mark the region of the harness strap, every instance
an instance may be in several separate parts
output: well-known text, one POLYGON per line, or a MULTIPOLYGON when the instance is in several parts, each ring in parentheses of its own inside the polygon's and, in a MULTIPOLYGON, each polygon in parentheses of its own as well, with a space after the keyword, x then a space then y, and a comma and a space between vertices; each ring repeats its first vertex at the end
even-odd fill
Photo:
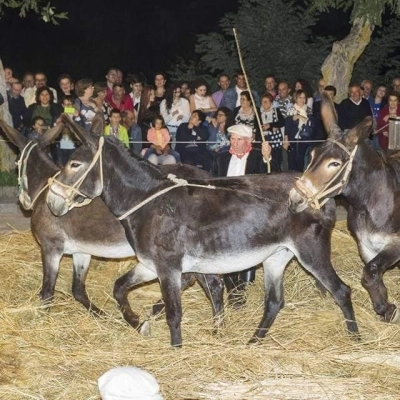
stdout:
POLYGON ((90 203, 92 200, 78 190, 89 173, 94 167, 98 159, 100 162, 100 176, 101 186, 103 189, 103 181, 102 158, 102 150, 104 143, 104 138, 102 135, 99 140, 99 146, 97 151, 89 166, 85 172, 72 186, 64 184, 56 179, 58 173, 54 176, 48 179, 49 190, 54 194, 63 198, 66 202, 68 206, 68 211, 75 207, 82 207, 90 203), (67 189, 65 197, 55 192, 51 188, 52 183, 56 183, 61 186, 67 189), (78 195, 84 198, 84 201, 79 203, 71 200, 73 194, 78 195))
POLYGON ((17 196, 19 196, 23 190, 23 178, 26 174, 27 162, 27 160, 33 148, 39 144, 34 142, 33 146, 28 147, 33 143, 33 141, 29 141, 25 147, 23 149, 21 153, 20 159, 16 162, 18 169, 18 191, 17 196), (24 158, 25 154, 25 153, 26 152, 26 158, 24 158))
POLYGON ((170 180, 176 184, 166 188, 154 194, 143 201, 129 210, 124 214, 117 219, 122 220, 142 207, 146 204, 158 197, 169 191, 178 187, 184 186, 199 187, 210 189, 216 189, 216 186, 211 185, 207 185, 191 184, 185 179, 177 178, 175 174, 170 174, 166 177, 170 180))
POLYGON ((337 194, 341 194, 343 190, 348 181, 350 173, 352 169, 355 155, 358 147, 357 144, 351 153, 343 144, 339 142, 334 139, 326 139, 329 141, 336 144, 340 147, 349 155, 349 158, 334 176, 329 181, 322 189, 314 194, 311 191, 300 179, 295 182, 294 188, 302 197, 306 199, 310 207, 316 210, 320 210, 330 198, 326 197, 322 202, 319 202, 320 199, 337 190, 340 189, 337 194), (344 174, 342 180, 335 185, 331 187, 330 186, 340 175, 343 171, 344 169, 344 174))

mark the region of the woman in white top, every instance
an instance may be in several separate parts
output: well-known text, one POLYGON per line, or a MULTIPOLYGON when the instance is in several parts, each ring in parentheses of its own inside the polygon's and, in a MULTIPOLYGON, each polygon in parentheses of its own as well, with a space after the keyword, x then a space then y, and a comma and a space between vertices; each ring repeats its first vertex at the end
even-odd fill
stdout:
POLYGON ((166 125, 169 131, 172 138, 172 146, 174 149, 175 145, 176 131, 181 123, 184 123, 189 121, 191 113, 190 110, 189 101, 181 96, 182 94, 180 84, 175 83, 167 88, 165 99, 161 101, 160 108, 160 112, 164 119, 166 125))
POLYGON ((194 82, 194 94, 191 94, 189 99, 190 105, 190 111, 192 112, 195 110, 201 110, 209 116, 218 109, 217 108, 216 105, 209 92, 207 84, 204 80, 198 80, 194 82))
POLYGON ((293 93, 298 90, 303 90, 306 94, 307 99, 306 104, 307 106, 311 111, 312 114, 313 106, 313 102, 314 100, 312 91, 310 83, 307 80, 300 78, 296 80, 292 90, 291 93, 293 93))

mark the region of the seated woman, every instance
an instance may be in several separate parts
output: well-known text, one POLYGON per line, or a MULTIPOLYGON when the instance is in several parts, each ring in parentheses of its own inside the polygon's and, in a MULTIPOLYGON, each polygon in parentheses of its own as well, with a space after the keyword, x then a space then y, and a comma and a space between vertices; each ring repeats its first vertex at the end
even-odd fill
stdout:
POLYGON ((172 142, 175 144, 176 132, 180 124, 184 122, 188 122, 190 117, 190 109, 188 100, 187 100, 181 96, 181 88, 179 84, 175 83, 167 88, 165 99, 161 101, 160 108, 160 112, 163 117, 169 131, 172 137, 172 142))
POLYGON ((233 113, 229 108, 225 107, 221 107, 217 109, 215 118, 212 119, 208 127, 209 135, 207 147, 212 156, 222 151, 229 149, 230 143, 228 129, 230 126, 234 125, 233 113))
POLYGON ((155 103, 155 90, 153 86, 147 85, 142 89, 141 96, 139 105, 139 109, 137 113, 137 124, 141 125, 147 118, 147 111, 150 107, 154 107, 152 108, 158 111, 156 112, 159 113, 159 107, 160 106, 155 103))
POLYGON ((147 139, 151 144, 147 150, 145 154, 144 158, 156 165, 162 165, 173 164, 177 162, 177 161, 173 154, 174 151, 171 148, 169 144, 170 142, 170 135, 165 125, 165 123, 161 115, 157 115, 154 119, 152 123, 152 127, 147 131, 147 139))
POLYGON ((177 144, 176 149, 179 153, 181 157, 182 163, 197 166, 207 171, 211 169, 208 153, 207 152, 206 143, 209 137, 208 129, 203 124, 206 117, 204 113, 198 109, 192 112, 189 123, 182 123, 177 130, 177 144))
POLYGON ((217 109, 216 105, 214 101, 211 96, 207 83, 203 80, 197 80, 193 82, 194 94, 191 94, 189 98, 190 107, 190 111, 199 110, 205 113, 207 118, 207 122, 210 122, 211 118, 213 114, 217 109))

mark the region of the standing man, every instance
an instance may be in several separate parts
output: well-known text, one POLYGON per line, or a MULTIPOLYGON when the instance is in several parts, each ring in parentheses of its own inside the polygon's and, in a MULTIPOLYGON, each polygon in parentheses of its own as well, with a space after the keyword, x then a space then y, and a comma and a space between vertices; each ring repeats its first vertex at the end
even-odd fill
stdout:
MULTIPOLYGON (((251 128, 245 125, 235 125, 228 128, 230 135, 230 150, 218 153, 214 159, 212 170, 212 175, 220 177, 242 176, 248 174, 257 174, 266 172, 264 160, 270 160, 271 148, 268 142, 264 142, 261 149, 253 149, 251 144, 253 132, 251 128)), ((241 272, 223 275, 228 295, 228 301, 233 305, 239 307, 245 303, 245 298, 244 291, 247 284, 254 281, 255 277, 255 267, 254 267, 241 272)))
POLYGON ((230 79, 228 75, 224 73, 223 73, 219 75, 218 80, 218 85, 221 89, 217 91, 212 94, 212 97, 217 107, 219 107, 223 97, 224 93, 229 89, 230 83, 230 79))
POLYGON ((373 85, 372 81, 367 79, 366 79, 361 82, 361 87, 363 92, 362 97, 366 99, 369 103, 371 107, 374 105, 374 96, 372 95, 373 85))
POLYGON ((105 77, 106 78, 107 90, 107 96, 111 96, 112 95, 113 87, 114 84, 117 83, 118 77, 118 71, 120 71, 116 68, 110 68, 107 73, 105 77))
POLYGON ((264 85, 267 93, 270 93, 274 99, 277 97, 278 93, 276 89, 277 82, 275 76, 271 74, 270 74, 266 76, 264 80, 264 85))
POLYGON ((351 84, 349 88, 349 98, 343 100, 340 104, 339 113, 338 118, 339 116, 338 126, 343 130, 347 129, 351 129, 361 122, 368 116, 372 116, 372 111, 370 105, 368 101, 362 97, 361 93, 361 89, 360 85, 356 84, 351 84))
POLYGON ((23 126, 23 119, 25 116, 27 110, 24 99, 21 94, 23 87, 22 83, 18 81, 14 81, 16 82, 11 83, 10 88, 7 92, 8 101, 9 105, 9 111, 12 117, 13 127, 18 130, 21 130, 23 126))
MULTIPOLYGON (((25 88, 24 97, 26 106, 29 107, 29 105, 34 104, 36 101, 36 92, 40 87, 47 86, 47 76, 42 72, 36 72, 34 75, 34 81, 35 85, 33 87, 29 88, 25 88)), ((48 87, 53 94, 54 102, 55 103, 57 103, 57 91, 53 88, 52 87, 48 87)))
POLYGON ((106 100, 110 105, 113 108, 119 109, 122 112, 126 110, 134 111, 133 110, 134 108, 132 99, 129 95, 125 93, 125 90, 122 84, 116 83, 113 86, 112 94, 110 96, 106 95, 106 100))
MULTIPOLYGON (((273 105, 274 107, 279 109, 283 117, 286 118, 288 111, 293 105, 293 103, 290 94, 290 89, 288 81, 280 81, 278 85, 278 95, 275 99, 273 105)), ((284 141, 282 148, 282 158, 281 171, 288 171, 288 159, 287 150, 289 146, 289 143, 284 141)), ((280 129, 285 138, 284 127, 280 129)))
MULTIPOLYGON (((236 107, 240 106, 240 95, 242 91, 247 90, 247 86, 245 76, 243 71, 238 71, 235 76, 236 84, 234 88, 227 89, 223 95, 221 102, 219 106, 221 107, 223 106, 228 107, 232 112, 236 107)), ((260 107, 260 99, 258 94, 252 89, 252 93, 256 107, 260 107)))

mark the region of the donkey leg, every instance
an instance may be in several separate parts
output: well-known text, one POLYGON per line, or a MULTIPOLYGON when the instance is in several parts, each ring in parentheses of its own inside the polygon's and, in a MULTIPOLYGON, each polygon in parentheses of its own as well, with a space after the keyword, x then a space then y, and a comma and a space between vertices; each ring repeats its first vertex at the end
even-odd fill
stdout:
POLYGON ((211 303, 213 312, 213 334, 217 333, 219 329, 223 326, 223 322, 224 304, 223 302, 224 286, 222 278, 218 275, 204 274, 196 274, 196 278, 202 287, 207 297, 211 303))
MULTIPOLYGON (((186 274, 182 274, 181 287, 181 291, 185 290, 195 282, 196 278, 195 279, 195 274, 189 273, 184 273, 186 274)), ((162 299, 160 299, 153 305, 152 310, 152 315, 155 316, 161 313, 164 309, 165 308, 164 303, 162 299)))
POLYGON ((52 300, 54 296, 55 287, 60 265, 60 262, 63 255, 63 250, 55 246, 51 248, 44 247, 42 244, 41 251, 43 270, 43 276, 42 287, 40 293, 40 297, 43 304, 48 305, 52 300))
POLYGON ((165 305, 166 317, 170 332, 171 341, 171 345, 175 347, 182 347, 181 326, 182 311, 181 298, 181 275, 180 271, 176 271, 168 270, 167 273, 159 276, 161 289, 165 305))
POLYGON ((315 252, 305 254, 302 250, 302 254, 297 256, 299 261, 305 269, 311 273, 314 277, 322 283, 332 296, 337 304, 341 309, 346 321, 347 329, 350 333, 354 333, 358 335, 358 330, 351 298, 351 288, 341 280, 334 269, 330 260, 330 249, 324 249, 324 246, 319 246, 308 246, 307 250, 315 252))
POLYGON ((283 275, 287 264, 293 257, 293 253, 287 249, 282 249, 268 258, 263 262, 264 272, 265 297, 264 302, 264 311, 262 319, 257 329, 249 343, 255 343, 259 341, 259 339, 264 338, 280 310, 284 305, 283 275))
POLYGON ((131 308, 128 299, 128 293, 136 286, 142 283, 149 282, 157 278, 157 274, 153 271, 147 268, 140 263, 131 270, 115 281, 114 288, 114 296, 120 308, 124 318, 132 327, 136 329, 139 328, 139 317, 131 308))
POLYGON ((364 266, 361 282, 363 287, 367 290, 372 301, 375 312, 386 322, 395 322, 398 317, 398 311, 395 305, 388 302, 387 290, 382 279, 383 275, 390 267, 394 266, 399 259, 398 248, 394 249, 392 245, 392 248, 388 247, 386 248, 377 255, 364 266))
POLYGON ((91 302, 87 294, 86 289, 85 283, 91 259, 91 256, 87 254, 75 253, 73 256, 73 275, 72 292, 75 299, 79 302, 87 309, 95 315, 104 315, 103 311, 101 310, 91 302))

